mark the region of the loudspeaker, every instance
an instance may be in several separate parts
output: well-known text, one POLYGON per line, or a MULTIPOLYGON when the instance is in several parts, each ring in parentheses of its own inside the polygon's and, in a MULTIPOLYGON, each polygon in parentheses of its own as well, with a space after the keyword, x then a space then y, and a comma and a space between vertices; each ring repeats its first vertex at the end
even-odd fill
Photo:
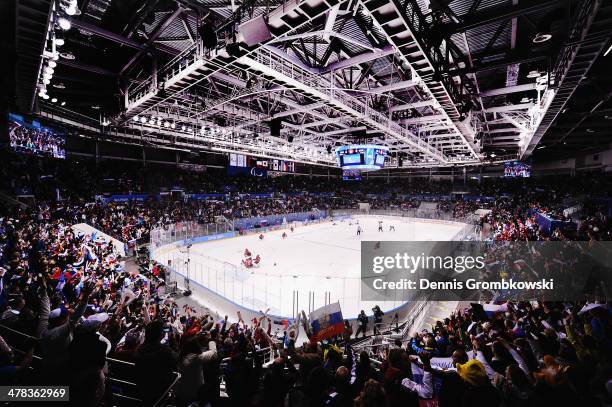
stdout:
POLYGON ((226 52, 231 56, 238 58, 241 56, 240 44, 238 43, 230 43, 226 45, 226 52))
POLYGON ((289 137, 288 135, 287 141, 290 143, 292 143, 294 139, 294 138, 291 134, 289 137))
POLYGON ((212 49, 216 47, 218 42, 216 33, 213 26, 209 23, 205 21, 199 29, 198 32, 205 48, 212 49))
POLYGON ((361 139, 363 139, 367 137, 366 130, 364 129, 360 129, 362 130, 359 130, 352 132, 352 137, 353 137, 358 140, 361 139))
POLYGON ((398 157, 398 167, 403 167, 403 159, 400 157, 398 157))
POLYGON ((252 46, 268 40, 272 38, 272 35, 264 18, 263 15, 252 19, 246 22, 239 26, 238 31, 243 37, 244 42, 249 46, 252 46))
POLYGON ((271 135, 276 137, 280 137, 280 133, 282 125, 282 120, 279 118, 275 118, 270 121, 270 129, 271 135))

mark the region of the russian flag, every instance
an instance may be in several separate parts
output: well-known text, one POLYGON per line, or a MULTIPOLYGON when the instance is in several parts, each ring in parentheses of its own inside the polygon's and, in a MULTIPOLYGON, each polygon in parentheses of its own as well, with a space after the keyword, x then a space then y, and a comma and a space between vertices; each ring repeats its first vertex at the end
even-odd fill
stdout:
POLYGON ((343 333, 344 329, 344 322, 339 302, 335 302, 314 310, 310 315, 311 326, 312 330, 312 335, 310 339, 313 341, 320 341, 343 333))

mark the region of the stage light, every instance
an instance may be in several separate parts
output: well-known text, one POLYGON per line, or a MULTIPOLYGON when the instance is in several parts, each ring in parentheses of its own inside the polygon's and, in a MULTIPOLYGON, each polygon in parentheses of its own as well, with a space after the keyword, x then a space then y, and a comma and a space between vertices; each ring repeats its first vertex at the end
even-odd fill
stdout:
POLYGON ((64 102, 63 100, 60 105, 63 106, 67 105, 66 104, 65 100, 64 102))
POLYGON ((534 79, 539 77, 540 75, 539 71, 537 70, 533 70, 528 73, 527 78, 534 79))
POLYGON ((50 100, 54 103, 58 102, 57 101, 57 98, 53 98, 50 100))
POLYGON ((133 118, 134 121, 138 122, 139 120, 138 114, 137 116, 136 114, 133 118))
POLYGON ((173 121, 173 123, 171 123, 170 127, 173 129, 177 128, 176 127, 176 125, 173 121))
POLYGON ((42 84, 48 85, 50 83, 50 79, 46 78, 44 78, 42 82, 44 83, 42 84))
POLYGON ((42 95, 42 98, 46 100, 49 99, 49 95, 45 93, 45 94, 42 95))
POLYGON ((65 44, 65 40, 62 38, 56 38, 55 40, 55 44, 57 47, 62 46, 65 44))
POLYGON ((165 122, 164 125, 165 129, 166 128, 170 127, 170 123, 169 122, 165 122))
POLYGON ((147 120, 146 117, 144 117, 144 116, 140 118, 141 123, 144 123, 142 124, 146 123, 147 120))
POLYGON ((53 61, 49 61, 48 65, 50 68, 54 68, 58 65, 57 64, 56 62, 52 60, 53 61))
POLYGON ((54 73, 54 69, 52 67, 48 66, 45 68, 45 72, 52 75, 54 73))
POLYGON ((532 42, 537 44, 542 43, 549 41, 552 37, 552 34, 543 32, 540 32, 536 34, 533 39, 532 42))
POLYGON ((181 128, 182 131, 186 131, 186 126, 184 125, 182 125, 181 128))
POLYGON ((70 16, 72 16, 77 14, 78 10, 75 3, 72 3, 70 6, 65 9, 66 14, 70 16))
POLYGON ((59 18, 57 22, 59 26, 61 29, 66 31, 70 29, 71 27, 71 22, 66 18, 63 17, 59 18))

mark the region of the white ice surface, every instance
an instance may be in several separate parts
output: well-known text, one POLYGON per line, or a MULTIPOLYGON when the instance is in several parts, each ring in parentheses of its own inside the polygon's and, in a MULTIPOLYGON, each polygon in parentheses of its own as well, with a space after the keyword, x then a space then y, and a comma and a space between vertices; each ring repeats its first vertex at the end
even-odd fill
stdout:
MULTIPOLYGON (((451 240, 465 225, 457 223, 442 223, 419 219, 361 216, 353 219, 296 227, 293 233, 287 229, 265 233, 263 241, 255 234, 196 244, 190 250, 190 279, 249 309, 262 310, 269 308, 271 314, 292 317, 296 311, 304 310, 308 312, 329 302, 340 301, 344 317, 355 317, 361 308, 370 313, 374 303, 360 301, 360 241, 404 241, 451 240), (246 269, 240 265, 246 248, 255 256, 259 254, 262 260, 259 266, 252 269, 246 269), (377 232, 379 220, 383 220, 383 232, 377 232), (362 230, 361 236, 356 235, 357 220, 362 230), (395 225, 395 231, 389 231, 389 225, 395 225), (282 233, 287 232, 288 238, 282 239, 282 233)), ((379 304, 385 312, 401 305, 401 301, 386 301, 379 304)), ((178 253, 173 253, 168 258, 175 257, 178 253)), ((173 264, 181 263, 175 258, 173 264)))

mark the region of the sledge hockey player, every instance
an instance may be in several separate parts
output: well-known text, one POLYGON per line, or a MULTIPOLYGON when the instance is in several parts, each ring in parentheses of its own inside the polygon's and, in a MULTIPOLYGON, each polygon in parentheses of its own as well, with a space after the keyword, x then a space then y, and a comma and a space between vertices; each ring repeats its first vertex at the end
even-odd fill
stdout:
POLYGON ((264 237, 263 233, 259 235, 259 239, 262 240, 264 239, 264 237))
POLYGON ((252 254, 251 253, 248 249, 249 248, 245 248, 244 255, 244 257, 251 257, 252 254))
POLYGON ((290 231, 293 232, 294 232, 294 226, 293 225, 290 227, 290 231))
POLYGON ((255 257, 254 262, 254 264, 256 265, 260 265, 259 264, 261 260, 261 258, 259 254, 255 257))
POLYGON ((383 224, 382 220, 379 220, 378 223, 378 232, 383 232, 383 227, 382 223, 383 224))
POLYGON ((390 225, 389 227, 389 231, 395 231, 395 227, 394 225, 390 225))
POLYGON ((358 225, 357 227, 357 231, 356 233, 358 237, 359 235, 360 237, 361 233, 362 230, 360 225, 358 225))
POLYGON ((287 236, 286 232, 283 232, 282 237, 283 239, 287 238, 287 236))
POLYGON ((242 260, 242 264, 248 269, 253 267, 253 261, 251 257, 249 257, 247 258, 242 260))

